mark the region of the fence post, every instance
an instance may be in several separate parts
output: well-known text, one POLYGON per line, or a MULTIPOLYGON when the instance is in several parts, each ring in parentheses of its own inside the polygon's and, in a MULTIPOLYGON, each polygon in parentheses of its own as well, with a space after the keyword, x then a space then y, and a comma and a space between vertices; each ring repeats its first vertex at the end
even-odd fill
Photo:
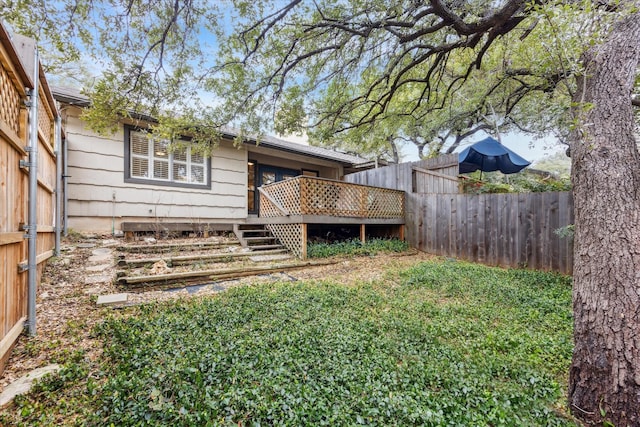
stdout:
POLYGON ((33 88, 30 92, 29 101, 29 144, 27 148, 29 155, 29 183, 28 206, 28 317, 27 325, 30 336, 35 336, 37 331, 36 326, 36 301, 37 279, 37 213, 38 169, 37 165, 38 153, 38 109, 39 87, 39 61, 37 47, 34 50, 34 65, 33 88))
POLYGON ((61 243, 60 243, 62 227, 61 221, 62 219, 61 213, 62 195, 62 155, 61 144, 62 140, 61 135, 61 118, 58 113, 56 116, 54 136, 55 140, 56 173, 55 207, 55 255, 59 257, 61 243))

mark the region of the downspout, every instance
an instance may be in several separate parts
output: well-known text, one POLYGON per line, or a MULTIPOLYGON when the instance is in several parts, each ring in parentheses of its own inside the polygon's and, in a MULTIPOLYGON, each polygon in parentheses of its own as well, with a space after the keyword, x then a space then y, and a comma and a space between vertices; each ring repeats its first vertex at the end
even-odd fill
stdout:
POLYGON ((54 133, 56 152, 55 150, 56 164, 56 196, 55 203, 56 201, 55 214, 55 255, 60 256, 60 245, 62 226, 61 206, 62 198, 62 155, 61 144, 62 140, 61 135, 61 118, 58 112, 56 116, 54 133))
POLYGON ((28 224, 27 228, 28 246, 28 310, 27 314, 28 318, 27 323, 28 331, 31 336, 36 336, 36 306, 37 272, 37 196, 38 184, 37 180, 38 170, 37 164, 38 154, 38 117, 39 71, 39 56, 37 48, 34 51, 34 66, 33 87, 30 91, 28 104, 29 112, 29 137, 27 149, 29 156, 29 184, 28 207, 28 224))
POLYGON ((68 237, 68 142, 65 137, 62 141, 62 150, 63 174, 62 178, 63 182, 63 223, 64 237, 68 237))

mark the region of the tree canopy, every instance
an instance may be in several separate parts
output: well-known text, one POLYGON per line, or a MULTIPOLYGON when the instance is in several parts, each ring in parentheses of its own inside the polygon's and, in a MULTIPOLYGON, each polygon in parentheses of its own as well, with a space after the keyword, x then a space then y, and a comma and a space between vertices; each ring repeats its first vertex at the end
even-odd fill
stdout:
POLYGON ((567 117, 576 73, 580 72, 580 53, 603 36, 609 16, 588 2, 535 4, 523 0, 455 2, 394 0, 390 2, 377 0, 324 1, 280 0, 211 2, 194 0, 168 2, 67 0, 27 9, 32 0, 12 0, 0 11, 19 31, 48 40, 54 48, 51 64, 83 60, 95 63, 100 74, 84 86, 95 107, 85 116, 96 130, 108 130, 117 118, 131 111, 143 111, 160 118, 159 130, 169 136, 181 131, 197 132, 192 123, 198 123, 200 138, 210 143, 212 130, 228 124, 255 135, 263 132, 294 133, 308 130, 313 142, 394 159, 401 140, 414 144, 422 157, 456 147, 463 139, 481 130, 494 134, 518 129, 538 135, 554 132, 565 138, 571 119, 567 117))

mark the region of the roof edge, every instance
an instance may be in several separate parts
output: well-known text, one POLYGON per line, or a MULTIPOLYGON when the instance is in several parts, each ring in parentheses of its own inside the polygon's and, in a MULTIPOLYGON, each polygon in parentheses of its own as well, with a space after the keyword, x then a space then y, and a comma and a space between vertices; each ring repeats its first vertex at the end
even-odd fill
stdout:
MULTIPOLYGON (((255 136, 243 136, 243 145, 259 147, 261 146, 280 151, 302 155, 308 157, 334 162, 343 166, 356 167, 356 165, 365 165, 370 162, 366 159, 332 150, 320 147, 309 146, 288 141, 268 135, 263 138, 259 138, 255 136)), ((71 89, 58 87, 54 87, 52 91, 55 99, 60 102, 85 108, 91 105, 90 99, 75 89, 71 89)), ((227 127, 220 128, 221 136, 228 139, 234 139, 243 134, 238 130, 227 127)), ((132 117, 152 123, 157 123, 157 118, 142 114, 132 112, 132 117)))

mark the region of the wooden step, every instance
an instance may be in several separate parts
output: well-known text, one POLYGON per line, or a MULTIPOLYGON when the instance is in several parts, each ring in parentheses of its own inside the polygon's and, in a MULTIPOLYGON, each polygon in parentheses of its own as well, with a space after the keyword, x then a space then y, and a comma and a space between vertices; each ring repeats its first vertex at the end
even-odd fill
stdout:
POLYGON ((272 235, 271 231, 265 230, 265 232, 260 232, 240 233, 239 235, 241 239, 256 238, 262 238, 271 237, 272 235))
POLYGON ((277 240, 276 237, 272 236, 257 236, 253 237, 243 237, 243 241, 244 240, 247 242, 266 241, 273 241, 277 240))
POLYGON ((282 245, 278 244, 273 244, 271 245, 259 245, 249 246, 249 249, 258 251, 262 251, 276 249, 282 249, 283 247, 282 245))
POLYGON ((279 251, 285 248, 279 243, 277 238, 272 235, 271 231, 267 229, 265 225, 261 224, 239 224, 234 227, 234 232, 240 241, 242 246, 251 250, 252 251, 279 251))
POLYGON ((236 224, 236 229, 240 231, 259 230, 263 230, 265 229, 265 225, 261 224, 238 224, 237 226, 236 224))

